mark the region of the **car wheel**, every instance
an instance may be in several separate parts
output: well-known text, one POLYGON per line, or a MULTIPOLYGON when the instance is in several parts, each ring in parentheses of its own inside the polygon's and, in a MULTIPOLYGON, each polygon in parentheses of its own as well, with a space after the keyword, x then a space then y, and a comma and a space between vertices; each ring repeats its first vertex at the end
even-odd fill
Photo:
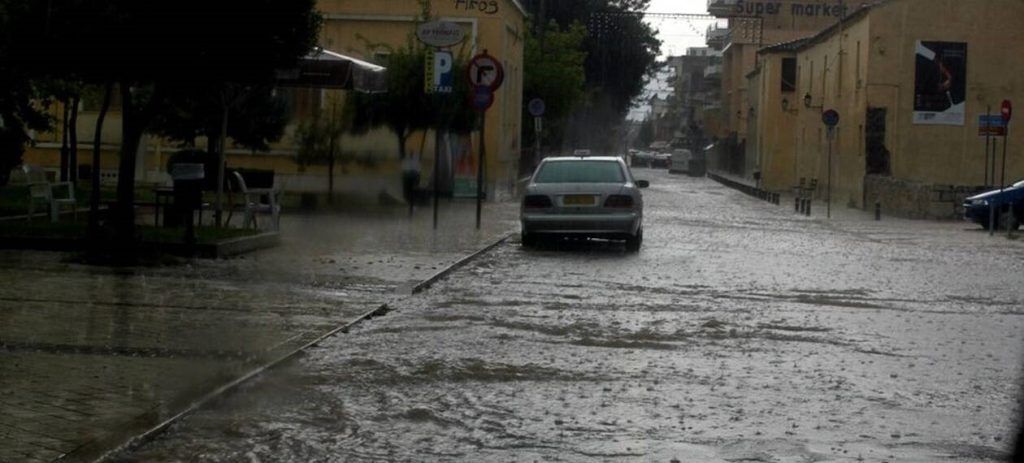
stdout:
POLYGON ((1008 210, 1000 213, 998 219, 997 226, 1001 229, 1005 230, 1008 227, 1014 230, 1018 230, 1020 227, 1020 220, 1008 210))
POLYGON ((643 230, 642 228, 638 230, 637 234, 631 237, 627 238, 625 245, 627 252, 634 253, 639 251, 641 247, 643 239, 643 230))

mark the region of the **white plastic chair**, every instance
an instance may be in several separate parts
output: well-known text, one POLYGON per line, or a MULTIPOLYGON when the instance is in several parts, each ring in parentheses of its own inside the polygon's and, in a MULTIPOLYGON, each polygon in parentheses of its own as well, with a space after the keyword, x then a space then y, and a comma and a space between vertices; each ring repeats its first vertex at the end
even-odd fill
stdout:
POLYGON ((28 164, 21 166, 29 189, 28 212, 27 220, 31 220, 35 211, 35 203, 44 202, 49 209, 50 217, 52 222, 58 222, 61 205, 71 206, 74 220, 77 221, 77 204, 75 196, 74 185, 70 182, 58 182, 52 183, 47 179, 45 171, 40 167, 28 164))
POLYGON ((281 207, 280 202, 280 191, 273 188, 248 188, 243 177, 238 171, 234 171, 233 174, 244 202, 244 216, 243 227, 259 228, 257 217, 258 214, 269 214, 271 217, 271 229, 275 231, 279 230, 280 214, 281 207))

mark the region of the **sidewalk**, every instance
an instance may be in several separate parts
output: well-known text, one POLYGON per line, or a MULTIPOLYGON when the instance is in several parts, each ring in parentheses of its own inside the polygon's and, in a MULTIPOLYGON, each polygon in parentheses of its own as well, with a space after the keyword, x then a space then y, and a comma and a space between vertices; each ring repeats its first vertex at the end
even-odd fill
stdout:
POLYGON ((177 266, 122 269, 85 266, 67 262, 61 253, 0 251, 0 327, 0 461, 88 461, 176 414, 207 393, 307 343, 394 298, 407 294, 412 286, 517 228, 516 203, 486 204, 482 231, 474 228, 475 204, 442 201, 440 229, 431 229, 432 210, 419 208, 411 220, 403 207, 356 213, 283 216, 281 247, 233 259, 216 261, 197 260, 177 266))

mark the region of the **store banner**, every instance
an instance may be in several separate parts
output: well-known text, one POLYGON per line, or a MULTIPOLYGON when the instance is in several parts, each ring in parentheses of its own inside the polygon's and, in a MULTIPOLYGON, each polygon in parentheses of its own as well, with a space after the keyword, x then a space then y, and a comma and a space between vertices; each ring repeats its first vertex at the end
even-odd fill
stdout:
POLYGON ((917 41, 916 46, 916 64, 913 123, 924 125, 941 125, 964 126, 966 109, 967 43, 957 42, 917 41))

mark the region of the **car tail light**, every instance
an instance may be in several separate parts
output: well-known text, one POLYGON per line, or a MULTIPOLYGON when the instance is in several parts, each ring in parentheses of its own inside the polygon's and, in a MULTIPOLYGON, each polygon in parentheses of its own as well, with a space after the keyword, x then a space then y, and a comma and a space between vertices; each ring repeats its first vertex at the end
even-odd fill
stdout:
POLYGON ((611 195, 606 199, 605 206, 607 208, 629 208, 633 207, 633 198, 628 195, 611 195))
POLYGON ((529 195, 524 198, 523 207, 527 209, 541 209, 548 208, 552 207, 552 202, 548 196, 540 195, 529 195))

